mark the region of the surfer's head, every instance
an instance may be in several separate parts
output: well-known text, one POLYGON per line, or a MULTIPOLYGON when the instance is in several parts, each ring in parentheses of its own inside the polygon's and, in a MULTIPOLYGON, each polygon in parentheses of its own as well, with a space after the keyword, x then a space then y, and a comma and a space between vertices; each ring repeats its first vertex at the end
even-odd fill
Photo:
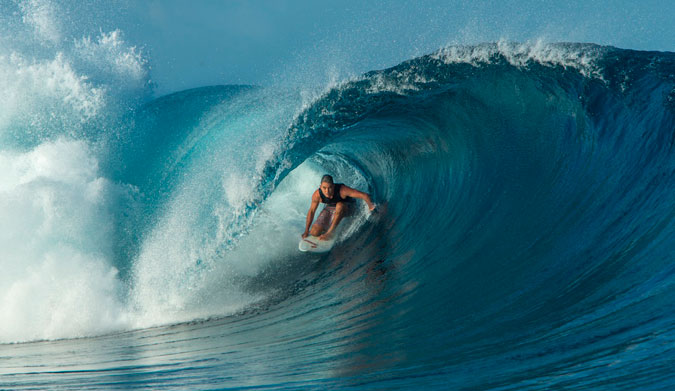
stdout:
POLYGON ((323 183, 334 184, 333 177, 330 175, 326 174, 325 176, 324 174, 321 180, 322 185, 323 183))
POLYGON ((321 181, 320 188, 325 197, 331 198, 333 197, 334 189, 334 184, 332 176, 326 174, 322 177, 321 181))

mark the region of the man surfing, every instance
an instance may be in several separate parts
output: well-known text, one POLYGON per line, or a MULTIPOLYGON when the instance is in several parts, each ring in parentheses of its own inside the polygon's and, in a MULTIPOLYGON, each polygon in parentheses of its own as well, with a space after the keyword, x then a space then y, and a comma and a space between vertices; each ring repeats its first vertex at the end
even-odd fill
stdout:
POLYGON ((375 208, 375 205, 368 194, 362 192, 351 188, 343 184, 335 184, 331 175, 324 175, 321 180, 320 188, 313 193, 310 208, 307 215, 305 232, 301 235, 303 239, 310 235, 317 236, 319 240, 327 240, 333 235, 336 228, 342 219, 351 212, 355 202, 355 197, 365 201, 372 212, 375 208), (326 205, 312 226, 316 210, 321 202, 326 204, 326 205))

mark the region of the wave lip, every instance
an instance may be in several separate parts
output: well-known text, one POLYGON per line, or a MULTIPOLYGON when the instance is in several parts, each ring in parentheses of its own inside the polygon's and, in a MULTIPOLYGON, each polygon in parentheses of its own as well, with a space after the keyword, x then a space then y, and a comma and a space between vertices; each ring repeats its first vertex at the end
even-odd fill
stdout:
POLYGON ((483 64, 490 64, 501 59, 514 66, 522 68, 533 62, 548 66, 560 66, 564 68, 574 68, 587 77, 593 77, 602 76, 597 64, 598 60, 609 51, 609 48, 590 44, 552 44, 539 41, 532 43, 519 43, 507 41, 500 41, 493 44, 486 44, 474 46, 448 46, 432 54, 431 57, 447 64, 467 63, 476 66, 483 64))

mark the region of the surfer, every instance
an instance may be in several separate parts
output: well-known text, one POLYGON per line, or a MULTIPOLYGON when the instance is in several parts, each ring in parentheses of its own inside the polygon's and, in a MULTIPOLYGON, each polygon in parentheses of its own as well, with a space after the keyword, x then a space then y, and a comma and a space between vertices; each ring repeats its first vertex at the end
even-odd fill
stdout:
POLYGON ((335 184, 331 175, 323 175, 320 186, 313 194, 310 208, 307 215, 306 224, 306 228, 302 236, 303 239, 309 235, 318 236, 319 240, 326 240, 330 238, 343 217, 347 216, 352 210, 356 198, 364 200, 372 212, 375 208, 375 205, 368 194, 362 192, 351 188, 343 184, 335 184), (317 218, 313 225, 311 226, 316 210, 321 202, 327 204, 317 218))

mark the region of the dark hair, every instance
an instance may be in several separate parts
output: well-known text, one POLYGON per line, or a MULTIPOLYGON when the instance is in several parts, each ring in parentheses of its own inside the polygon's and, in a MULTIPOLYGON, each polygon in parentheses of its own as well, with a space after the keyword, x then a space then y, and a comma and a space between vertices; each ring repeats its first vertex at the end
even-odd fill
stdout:
POLYGON ((327 174, 325 176, 324 174, 321 180, 321 183, 328 182, 326 183, 332 184, 334 183, 333 180, 332 176, 331 176, 327 174))

